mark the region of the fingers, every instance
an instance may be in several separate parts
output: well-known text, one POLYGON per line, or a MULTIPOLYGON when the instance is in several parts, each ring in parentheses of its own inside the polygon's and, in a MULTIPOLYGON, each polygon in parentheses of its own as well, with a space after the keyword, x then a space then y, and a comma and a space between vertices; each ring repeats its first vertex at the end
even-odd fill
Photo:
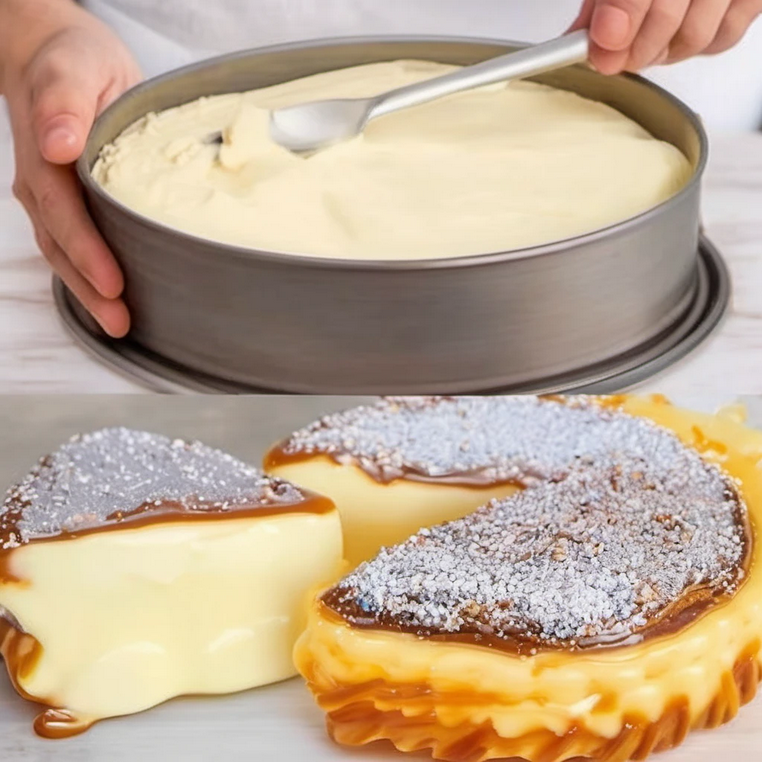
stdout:
POLYGON ((133 60, 126 62, 120 76, 112 78, 108 85, 103 89, 97 103, 95 117, 99 116, 102 112, 127 90, 142 80, 142 74, 138 66, 133 60))
POLYGON ((650 0, 599 0, 594 4, 589 27, 591 39, 595 45, 604 50, 617 52, 627 50, 633 43, 644 21, 651 4, 650 0))
POLYGON ((108 299, 114 299, 120 295, 124 286, 122 274, 113 256, 89 217, 73 170, 68 167, 45 166, 36 178, 37 186, 32 188, 35 198, 39 217, 46 230, 55 241, 67 254, 69 260, 101 295, 108 299))
POLYGON ((715 38, 731 4, 731 0, 693 0, 679 29, 671 40, 667 62, 671 63, 689 58, 704 52, 715 38))
POLYGON ((710 54, 717 54, 729 49, 739 42, 749 27, 762 13, 762 0, 734 0, 731 4, 719 27, 714 39, 703 53, 710 54))
POLYGON ((76 297, 97 321, 106 333, 115 338, 121 338, 128 333, 130 326, 129 314, 122 299, 108 299, 99 294, 71 262, 64 251, 47 231, 40 217, 39 210, 35 208, 31 192, 17 189, 17 194, 24 205, 33 223, 37 244, 50 265, 76 297))
POLYGON ((25 207, 34 225, 37 241, 47 260, 75 295, 111 336, 120 337, 129 331, 130 319, 124 303, 120 298, 124 285, 122 274, 114 257, 89 217, 72 164, 82 153, 97 112, 139 79, 137 67, 128 52, 106 27, 95 21, 89 21, 67 26, 44 42, 25 66, 11 70, 4 83, 14 137, 17 179, 13 189, 25 207))
POLYGON ((670 47, 674 38, 680 31, 685 22, 689 9, 695 4, 695 0, 654 0, 637 37, 633 41, 626 64, 626 68, 631 71, 638 71, 656 63, 657 60, 666 60, 670 53, 670 47))
POLYGON ((625 70, 629 58, 631 45, 636 38, 651 4, 651 0, 590 0, 585 3, 575 24, 575 28, 588 28, 590 33, 590 63, 600 72, 606 74, 615 74, 625 70))
POLYGON ((82 278, 102 297, 108 300, 116 299, 123 290, 123 277, 116 261, 88 215, 73 168, 69 165, 82 151, 103 91, 108 88, 108 80, 103 80, 102 73, 90 65, 91 57, 84 54, 78 57, 71 55, 73 42, 59 39, 51 42, 35 59, 26 73, 21 94, 10 106, 15 138, 17 172, 31 199, 24 202, 30 213, 35 215, 38 225, 60 249, 70 265, 78 270, 82 278), (32 127, 31 135, 28 130, 29 121, 32 127))
POLYGON ((36 64, 29 73, 30 80, 32 129, 42 154, 47 161, 58 164, 67 164, 76 161, 84 149, 86 138, 94 120, 102 87, 97 74, 85 59, 80 60, 70 55, 68 49, 57 50, 54 45, 45 55, 38 57, 36 64))
POLYGON ((603 74, 610 75, 618 74, 626 70, 627 66, 628 54, 626 51, 622 52, 615 52, 609 51, 596 47, 592 47, 589 59, 594 68, 599 72, 603 74))

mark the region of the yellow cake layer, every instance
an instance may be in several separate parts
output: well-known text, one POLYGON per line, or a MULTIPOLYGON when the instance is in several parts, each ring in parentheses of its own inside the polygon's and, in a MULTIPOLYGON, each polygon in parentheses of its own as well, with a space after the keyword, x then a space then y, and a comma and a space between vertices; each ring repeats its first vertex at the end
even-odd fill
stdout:
POLYGON ((228 693, 288 678, 295 673, 291 655, 294 642, 303 628, 310 590, 335 578, 341 562, 341 530, 336 510, 323 513, 294 512, 258 517, 149 524, 138 528, 99 531, 73 539, 32 542, 13 550, 7 569, 15 579, 0 581, 0 604, 39 645, 38 655, 13 674, 20 655, 13 648, 25 648, 23 637, 7 637, 3 651, 13 680, 23 694, 50 706, 64 709, 83 728, 101 718, 138 712, 178 695, 228 693))
POLYGON ((495 485, 479 488, 434 484, 401 479, 388 483, 378 482, 359 467, 339 464, 329 456, 319 454, 301 461, 266 467, 267 472, 318 493, 330 496, 340 513, 344 538, 345 557, 352 567, 373 557, 381 547, 399 543, 423 527, 464 517, 493 498, 508 496, 516 491, 517 487, 510 485, 495 485))

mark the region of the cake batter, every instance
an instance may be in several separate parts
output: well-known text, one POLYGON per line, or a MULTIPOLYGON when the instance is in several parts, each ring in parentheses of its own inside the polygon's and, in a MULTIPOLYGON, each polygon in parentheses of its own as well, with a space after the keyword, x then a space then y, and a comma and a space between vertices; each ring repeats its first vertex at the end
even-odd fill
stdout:
POLYGON ((143 215, 194 235, 244 247, 333 258, 362 259, 423 259, 473 255, 534 246, 583 234, 630 218, 673 196, 687 183, 693 169, 675 146, 656 140, 636 123, 609 107, 563 91, 528 82, 494 85, 387 116, 372 123, 362 136, 306 157, 293 154, 270 141, 268 129, 269 109, 325 98, 369 96, 453 70, 449 65, 404 60, 330 72, 254 92, 210 97, 143 119, 106 147, 92 174, 118 200, 143 215), (221 147, 208 139, 220 130, 225 138, 221 147))
POLYGON ((683 0, 666 13, 660 0, 638 0, 624 4, 616 0, 332 0, 323 3, 315 0, 220 0, 214 4, 197 0, 0 0, 0 92, 7 98, 16 156, 15 192, 30 217, 40 249, 55 272, 110 336, 123 338, 130 330, 130 316, 123 300, 124 277, 115 258, 89 218, 75 179, 67 166, 81 155, 92 122, 105 106, 141 79, 179 66, 233 50, 301 40, 360 35, 452 35, 533 41, 548 40, 573 25, 589 28, 594 45, 590 62, 604 74, 643 70, 676 93, 713 128, 756 129, 759 125, 762 80, 758 77, 762 27, 753 23, 762 9, 762 0, 683 0), (700 54, 729 51, 719 58, 702 58, 700 54), (671 66, 652 69, 661 62, 671 66))

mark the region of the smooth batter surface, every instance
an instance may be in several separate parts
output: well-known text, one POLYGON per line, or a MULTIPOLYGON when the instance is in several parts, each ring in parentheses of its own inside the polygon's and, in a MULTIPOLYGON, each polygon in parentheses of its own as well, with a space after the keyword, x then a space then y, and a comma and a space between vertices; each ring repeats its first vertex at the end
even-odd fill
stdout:
POLYGON ((326 73, 258 91, 205 98, 140 120, 103 151, 92 174, 118 201, 151 218, 201 237, 254 248, 334 258, 369 259, 416 259, 449 257, 511 250, 568 238, 617 223, 653 207, 678 192, 692 175, 689 162, 676 147, 657 140, 620 112, 571 93, 528 82, 495 85, 387 116, 371 124, 362 136, 307 157, 294 155, 269 141, 267 110, 321 98, 369 96, 444 73, 454 67, 425 62, 407 61, 371 65, 326 73), (222 130, 225 145, 208 144, 208 136, 222 130))

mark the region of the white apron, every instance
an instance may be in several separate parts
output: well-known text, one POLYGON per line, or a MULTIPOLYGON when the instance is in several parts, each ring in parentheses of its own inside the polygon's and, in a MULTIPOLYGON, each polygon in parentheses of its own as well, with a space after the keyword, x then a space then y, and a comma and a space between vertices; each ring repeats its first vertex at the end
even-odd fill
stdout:
MULTIPOLYGON (((323 37, 381 34, 446 34, 541 42, 562 32, 576 15, 583 0, 160 0, 83 0, 83 4, 114 28, 136 55, 147 77, 203 58, 250 47, 323 37)), ((647 76, 673 92, 701 114, 709 129, 750 130, 762 128, 762 21, 757 21, 739 46, 720 56, 698 58, 673 66, 651 70, 647 76)))

